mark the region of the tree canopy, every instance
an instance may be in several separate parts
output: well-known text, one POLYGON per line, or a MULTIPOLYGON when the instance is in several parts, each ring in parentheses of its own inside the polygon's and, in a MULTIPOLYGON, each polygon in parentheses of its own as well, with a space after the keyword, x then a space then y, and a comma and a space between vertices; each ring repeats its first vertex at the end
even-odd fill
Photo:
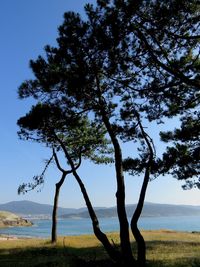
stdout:
MULTIPOLYGON (((199 90, 200 82, 199 68, 200 69, 199 51, 200 28, 199 1, 180 1, 176 0, 164 1, 153 0, 149 1, 113 0, 97 0, 96 6, 87 4, 85 7, 86 17, 84 21, 79 14, 72 12, 64 13, 64 21, 58 30, 57 46, 53 47, 49 45, 45 47, 45 56, 40 56, 35 60, 30 60, 30 66, 36 78, 23 82, 19 89, 20 98, 33 97, 38 101, 38 105, 24 118, 20 119, 18 124, 22 126, 21 132, 24 136, 34 130, 34 125, 36 121, 39 135, 43 138, 43 129, 39 129, 44 117, 50 116, 48 126, 54 125, 57 133, 63 137, 63 143, 67 138, 70 142, 70 122, 78 126, 85 118, 89 120, 88 125, 93 125, 99 129, 104 128, 113 146, 117 189, 116 193, 118 217, 119 218, 122 262, 125 266, 132 266, 136 263, 132 255, 129 234, 129 225, 125 208, 125 195, 124 170, 122 153, 123 149, 120 139, 124 142, 140 140, 141 159, 132 159, 140 165, 142 160, 142 168, 137 170, 144 171, 144 181, 141 191, 141 197, 139 203, 138 215, 132 217, 136 221, 132 225, 137 228, 137 221, 142 209, 148 181, 155 165, 152 137, 149 136, 143 125, 143 121, 162 123, 164 118, 184 114, 193 109, 199 104, 200 94, 199 90), (42 113, 40 117, 32 118, 34 122, 29 125, 30 116, 39 111, 42 102, 42 113)), ((48 143, 54 143, 55 131, 48 135, 48 143)), ((144 249, 144 241, 138 238, 133 228, 133 233, 138 243, 143 242, 142 249, 144 249)), ((140 266, 144 266, 145 262, 144 254, 143 259, 139 259, 140 266)), ((174 139, 177 134, 172 134, 174 139)))
POLYGON ((176 178, 180 180, 187 180, 185 185, 182 187, 185 189, 190 189, 194 186, 200 188, 200 152, 200 140, 199 142, 200 134, 200 111, 189 111, 181 120, 181 126, 173 131, 169 132, 161 132, 161 137, 163 141, 171 143, 172 144, 167 147, 167 151, 163 154, 162 165, 163 165, 162 172, 172 174, 176 178))

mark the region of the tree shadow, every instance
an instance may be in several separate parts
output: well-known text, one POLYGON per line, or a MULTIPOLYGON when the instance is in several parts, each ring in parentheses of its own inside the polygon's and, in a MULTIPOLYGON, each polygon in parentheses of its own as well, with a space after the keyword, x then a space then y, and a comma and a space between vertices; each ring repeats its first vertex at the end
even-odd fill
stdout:
POLYGON ((79 248, 50 246, 48 247, 44 247, 34 248, 30 247, 26 248, 19 248, 5 249, 7 248, 0 249, 0 266, 5 267, 51 267, 94 267, 92 266, 98 267, 102 266, 109 267, 118 267, 111 261, 110 261, 106 254, 106 253, 102 247, 79 248))
MULTIPOLYGON (((0 249, 0 266, 5 267, 71 267, 120 267, 113 263, 108 257, 103 247, 99 246, 86 248, 77 248, 65 246, 54 246, 46 242, 44 246, 38 247, 16 248, 7 249, 5 248, 0 249)), ((147 267, 200 267, 200 258, 196 258, 178 257, 174 260, 167 259, 167 260, 161 259, 163 260, 158 259, 154 258, 156 259, 147 261, 147 267)), ((176 241, 159 241, 147 241, 147 249, 148 253, 152 253, 158 246, 168 245, 168 247, 172 245, 172 249, 176 247, 176 241)), ((136 249, 134 242, 133 245, 134 254, 136 249)))
POLYGON ((158 257, 158 259, 148 261, 147 267, 200 267, 200 257, 196 257, 194 252, 193 254, 193 249, 200 249, 200 242, 196 242, 175 240, 169 240, 161 241, 157 240, 153 240, 151 241, 147 241, 146 243, 147 251, 149 255, 154 253, 159 256, 158 257), (164 255, 163 259, 160 259, 163 257, 158 255, 158 252, 159 252, 164 255), (172 254, 176 255, 172 257, 171 258, 172 254))

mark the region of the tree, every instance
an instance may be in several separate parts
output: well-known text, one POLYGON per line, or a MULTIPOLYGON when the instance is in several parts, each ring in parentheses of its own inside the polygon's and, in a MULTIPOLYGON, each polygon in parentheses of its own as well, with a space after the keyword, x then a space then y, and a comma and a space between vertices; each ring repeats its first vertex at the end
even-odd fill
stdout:
POLYGON ((167 173, 171 175, 179 180, 186 180, 186 184, 182 187, 185 189, 190 189, 194 187, 200 188, 200 144, 199 140, 200 136, 200 112, 196 110, 191 111, 187 111, 185 115, 181 119, 181 123, 180 128, 178 128, 173 131, 161 132, 161 139, 165 142, 171 143, 171 145, 167 147, 166 151, 163 155, 162 160, 159 162, 161 166, 161 173, 163 174, 167 173))
MULTIPOLYGON (((199 53, 198 48, 199 36, 199 1, 180 1, 176 0, 164 1, 153 1, 97 0, 97 6, 86 5, 85 9, 87 18, 84 22, 79 15, 72 12, 65 13, 63 23, 59 28, 59 36, 57 40, 57 47, 45 46, 46 57, 39 56, 37 60, 31 62, 31 67, 35 76, 35 79, 24 82, 19 89, 19 94, 21 98, 30 96, 48 103, 53 103, 61 107, 65 106, 70 110, 78 114, 85 114, 90 115, 94 123, 103 124, 112 143, 114 151, 117 191, 116 195, 120 232, 121 261, 126 266, 135 266, 135 261, 132 255, 129 233, 129 227, 125 207, 125 195, 124 174, 121 140, 132 141, 142 140, 143 153, 141 161, 142 168, 137 168, 137 164, 132 167, 145 173, 137 215, 133 216, 132 225, 133 233, 139 243, 140 238, 136 228, 143 204, 149 177, 152 172, 153 156, 152 142, 143 126, 143 122, 156 120, 159 124, 165 116, 174 116, 178 114, 186 107, 191 108, 195 106, 200 97, 196 93, 199 88, 199 53)), ((140 266, 145 266, 145 252, 137 253, 140 266)), ((139 251, 144 250, 144 246, 138 245, 139 251)))
MULTIPOLYGON (((55 188, 56 186, 54 198, 54 202, 52 214, 52 228, 51 239, 52 243, 58 242, 57 241, 57 216, 58 202, 60 190, 65 180, 67 175, 72 173, 72 170, 64 170, 60 165, 57 155, 55 151, 55 149, 53 149, 53 154, 57 167, 62 173, 60 180, 56 183, 55 188)), ((77 168, 81 165, 79 163, 76 168, 77 168)))
MULTIPOLYGON (((52 222, 51 239, 51 243, 56 243, 57 241, 57 213, 59 196, 60 190, 67 176, 68 175, 72 173, 72 170, 64 170, 60 165, 57 154, 54 148, 53 149, 53 154, 51 158, 48 161, 41 175, 37 175, 33 177, 33 181, 28 183, 24 183, 19 186, 18 189, 18 194, 24 193, 23 194, 33 190, 44 183, 44 181, 45 177, 44 177, 49 165, 52 162, 53 158, 55 162, 58 169, 62 174, 60 179, 55 185, 55 190, 53 206, 52 215, 52 222)), ((78 164, 76 168, 77 168, 81 165, 79 164, 78 164)))
MULTIPOLYGON (((23 139, 27 139, 43 143, 52 148, 53 150, 53 155, 58 169, 62 172, 62 176, 60 180, 56 185, 56 188, 54 200, 54 205, 52 217, 53 221, 52 228, 52 242, 56 242, 56 216, 59 193, 61 187, 67 175, 72 173, 79 185, 88 209, 91 220, 92 220, 94 232, 96 236, 102 243, 108 253, 113 260, 117 261, 119 257, 119 254, 110 242, 105 234, 101 231, 98 220, 83 182, 77 172, 77 170, 81 164, 81 158, 90 159, 96 163, 111 163, 113 158, 109 155, 112 153, 112 149, 110 149, 108 140, 104 137, 105 129, 99 125, 90 124, 86 117, 75 115, 70 115, 66 111, 54 106, 45 104, 38 104, 32 107, 31 111, 23 117, 18 120, 18 124, 20 127, 19 136, 23 139), (62 151, 71 170, 64 170, 61 166, 55 151, 62 151)), ((44 174, 52 158, 48 162, 41 176, 34 176, 34 184, 24 184, 20 187, 20 191, 26 191, 27 186, 32 189, 33 189, 44 181, 44 174)))

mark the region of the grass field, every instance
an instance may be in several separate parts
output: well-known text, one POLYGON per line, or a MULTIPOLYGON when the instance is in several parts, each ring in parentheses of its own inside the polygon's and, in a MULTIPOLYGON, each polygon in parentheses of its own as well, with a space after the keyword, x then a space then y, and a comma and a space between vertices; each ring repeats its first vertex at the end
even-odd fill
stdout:
MULTIPOLYGON (((0 267, 16 267, 20 266, 27 267, 52 267, 54 266, 65 267, 104 266, 102 267, 110 266, 107 255, 102 247, 93 235, 86 235, 84 236, 80 236, 60 237, 56 245, 51 245, 49 240, 33 239, 0 240, 0 267)), ((195 267, 200 266, 200 233, 177 232, 164 230, 157 231, 142 231, 147 245, 147 266, 164 267, 195 267)), ((116 233, 112 233, 108 236, 117 245, 119 241, 119 237, 116 233)), ((135 244, 133 241, 133 253, 136 254, 135 244)))

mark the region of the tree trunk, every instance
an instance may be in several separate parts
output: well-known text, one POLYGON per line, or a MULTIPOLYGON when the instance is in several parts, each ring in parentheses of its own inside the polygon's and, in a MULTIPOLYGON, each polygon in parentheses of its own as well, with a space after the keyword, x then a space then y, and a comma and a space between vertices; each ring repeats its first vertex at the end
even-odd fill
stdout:
POLYGON ((57 182, 55 186, 56 188, 54 198, 54 203, 52 215, 52 224, 51 239, 51 243, 56 243, 57 241, 57 215, 58 201, 59 197, 60 189, 65 179, 66 175, 66 173, 64 173, 63 172, 62 177, 58 183, 57 182))
POLYGON ((94 233, 97 238, 103 245, 108 254, 111 258, 113 261, 118 262, 120 261, 120 253, 112 246, 107 237, 100 229, 99 224, 99 222, 95 212, 93 208, 89 198, 85 187, 82 181, 76 171, 72 173, 75 177, 79 185, 85 201, 91 220, 92 220, 93 228, 94 233))
POLYGON ((102 108, 101 112, 103 121, 106 127, 112 141, 114 147, 115 157, 115 166, 117 182, 117 190, 116 194, 117 204, 117 209, 120 227, 120 235, 121 247, 122 255, 124 266, 133 266, 135 265, 135 261, 133 257, 131 248, 129 232, 129 225, 126 212, 125 205, 125 188, 123 170, 123 165, 121 149, 119 143, 110 123, 105 111, 102 108))
POLYGON ((59 188, 57 187, 57 183, 56 185, 56 189, 54 199, 54 203, 52 215, 52 224, 51 239, 51 243, 56 243, 57 241, 57 210, 58 204, 59 192, 59 188))
POLYGON ((149 157, 145 171, 144 178, 140 194, 139 200, 136 208, 131 220, 131 229, 134 237, 137 243, 137 258, 139 267, 145 267, 146 265, 146 245, 143 237, 141 233, 138 228, 137 224, 142 212, 143 207, 145 198, 150 175, 150 170, 153 158, 153 151, 149 138, 145 132, 140 120, 139 115, 138 116, 138 121, 143 137, 145 140, 149 150, 149 157))
POLYGON ((145 267, 146 265, 146 245, 143 237, 137 226, 137 223, 133 224, 131 222, 131 229, 135 239, 137 243, 137 256, 138 266, 141 267, 145 267))
POLYGON ((146 171, 140 194, 140 197, 135 211, 132 217, 131 222, 131 227, 132 233, 137 243, 137 258, 139 267, 145 267, 146 263, 146 247, 144 239, 138 228, 137 224, 141 214, 143 208, 144 202, 145 197, 148 183, 149 179, 149 173, 147 169, 146 171))
POLYGON ((107 104, 102 94, 101 89, 100 83, 98 75, 98 71, 96 71, 96 84, 98 92, 99 106, 100 115, 110 137, 114 148, 115 164, 115 168, 117 184, 117 190, 116 194, 117 208, 120 230, 120 241, 122 257, 121 261, 123 266, 130 267, 135 265, 135 260, 133 257, 131 247, 129 232, 129 225, 126 212, 125 203, 125 188, 123 170, 123 164, 121 148, 115 133, 111 124, 110 125, 109 116, 107 113, 107 104))
POLYGON ((56 137, 62 148, 69 163, 71 167, 72 173, 74 176, 79 185, 85 201, 91 220, 92 220, 93 228, 94 233, 97 238, 102 244, 110 257, 114 262, 119 262, 121 258, 120 252, 116 250, 116 248, 112 245, 111 244, 106 235, 100 229, 98 220, 95 212, 91 203, 85 187, 81 179, 76 171, 75 165, 74 165, 73 161, 68 153, 68 152, 65 146, 61 140, 56 136, 56 137))

